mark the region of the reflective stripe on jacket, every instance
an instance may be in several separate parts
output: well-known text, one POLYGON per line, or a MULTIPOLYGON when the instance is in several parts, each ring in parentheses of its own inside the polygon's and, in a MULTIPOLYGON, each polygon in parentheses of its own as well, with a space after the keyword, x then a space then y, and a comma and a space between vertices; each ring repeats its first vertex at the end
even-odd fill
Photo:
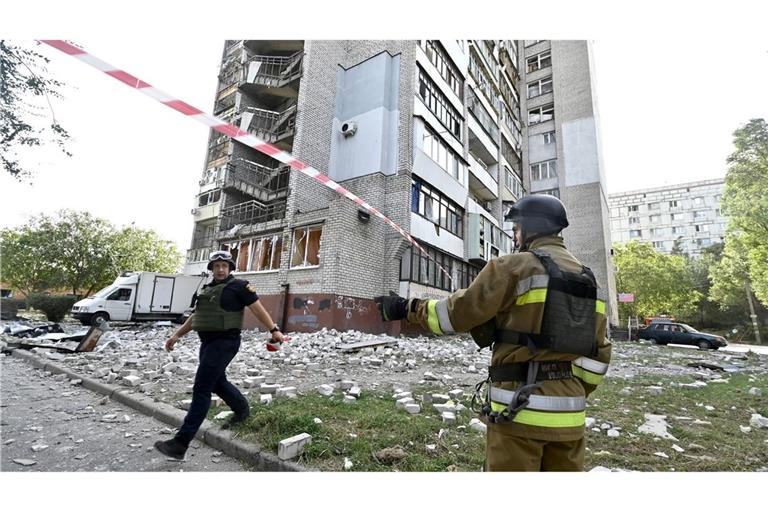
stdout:
MULTIPOLYGON (((536 334, 540 332, 547 292, 548 275, 534 254, 524 252, 491 259, 468 288, 459 290, 444 300, 420 300, 415 309, 408 308, 408 321, 416 323, 438 335, 465 332, 489 322, 499 329, 536 334)), ((602 380, 607 371, 611 353, 611 343, 606 337, 605 296, 599 289, 595 310, 597 355, 588 357, 542 349, 533 354, 527 347, 511 343, 493 343, 491 365, 536 361, 572 361, 573 378, 542 382, 536 394, 547 397, 586 398, 602 380)), ((544 411, 529 408, 522 410, 512 423, 496 425, 492 427, 508 429, 511 434, 545 440, 564 441, 580 439, 584 432, 584 413, 544 411), (562 414, 569 414, 567 421, 562 414)), ((549 236, 534 240, 530 246, 547 252, 564 271, 579 272, 582 264, 566 249, 561 237, 549 236)), ((523 383, 517 382, 493 383, 498 388, 512 391, 523 383)))

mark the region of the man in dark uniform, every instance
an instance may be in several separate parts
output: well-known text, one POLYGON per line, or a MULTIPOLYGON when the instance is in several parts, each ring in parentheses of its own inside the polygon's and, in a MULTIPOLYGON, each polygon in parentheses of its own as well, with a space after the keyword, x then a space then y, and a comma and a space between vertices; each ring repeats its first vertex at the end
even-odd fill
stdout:
POLYGON ((169 457, 183 459, 189 445, 205 418, 210 407, 212 393, 216 393, 235 413, 225 428, 244 421, 250 415, 248 401, 226 377, 226 368, 236 355, 240 347, 240 335, 245 307, 249 308, 261 323, 269 327, 274 343, 282 343, 284 336, 260 302, 254 287, 244 280, 236 279, 230 273, 236 268, 231 253, 224 251, 216 251, 211 254, 207 267, 213 274, 213 280, 203 288, 197 298, 195 311, 189 318, 165 343, 166 350, 171 351, 178 340, 191 330, 197 331, 200 338, 199 363, 194 383, 192 401, 182 426, 171 440, 155 442, 155 448, 169 457))

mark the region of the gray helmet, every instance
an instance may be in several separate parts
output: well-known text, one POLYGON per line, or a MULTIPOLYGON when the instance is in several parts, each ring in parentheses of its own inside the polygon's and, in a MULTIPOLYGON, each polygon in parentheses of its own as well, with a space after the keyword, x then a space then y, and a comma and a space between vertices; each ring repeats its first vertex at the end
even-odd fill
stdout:
POLYGON ((215 251, 210 254, 208 263, 207 268, 209 271, 212 270, 214 262, 219 261, 225 261, 229 264, 230 272, 235 270, 236 266, 232 256, 228 251, 215 251))
POLYGON ((537 238, 558 233, 569 225, 566 210, 562 202, 554 196, 543 194, 534 194, 520 199, 510 208, 505 216, 505 220, 520 223, 522 245, 522 249, 527 248, 528 243, 537 238))

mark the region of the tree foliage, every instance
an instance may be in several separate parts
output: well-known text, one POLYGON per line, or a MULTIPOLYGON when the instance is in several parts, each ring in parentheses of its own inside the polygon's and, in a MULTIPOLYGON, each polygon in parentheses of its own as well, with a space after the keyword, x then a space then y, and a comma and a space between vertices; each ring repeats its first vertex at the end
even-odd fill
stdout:
POLYGON ((2 280, 28 294, 48 289, 63 289, 77 296, 86 296, 109 284, 123 271, 177 272, 181 266, 182 256, 172 242, 161 240, 154 231, 130 227, 118 229, 106 220, 97 218, 86 212, 63 210, 54 217, 43 215, 33 218, 24 226, 14 229, 6 229, 0 232, 1 270, 2 280))
POLYGON ((618 270, 616 278, 618 291, 622 293, 635 293, 635 303, 619 303, 619 313, 622 317, 633 316, 648 316, 667 314, 682 318, 694 315, 704 294, 696 288, 693 273, 686 257, 677 255, 665 255, 654 250, 650 244, 634 241, 614 247, 614 261, 618 270))
POLYGON ((729 219, 724 262, 712 275, 716 294, 732 295, 726 290, 743 287, 745 278, 749 278, 754 294, 764 306, 768 306, 768 125, 764 119, 753 119, 733 133, 735 150, 728 158, 729 167, 726 176, 722 204, 723 212, 729 219), (738 265, 727 269, 728 264, 738 265), (736 279, 729 284, 728 279, 736 279))
POLYGON ((64 83, 47 76, 46 66, 49 62, 48 58, 37 52, 0 39, 0 159, 6 172, 20 180, 31 177, 31 172, 20 164, 16 152, 19 148, 41 146, 47 140, 59 147, 68 156, 72 156, 66 149, 66 142, 69 138, 69 134, 54 118, 50 97, 62 98, 58 90, 64 83), (42 98, 47 103, 47 107, 40 105, 42 98))

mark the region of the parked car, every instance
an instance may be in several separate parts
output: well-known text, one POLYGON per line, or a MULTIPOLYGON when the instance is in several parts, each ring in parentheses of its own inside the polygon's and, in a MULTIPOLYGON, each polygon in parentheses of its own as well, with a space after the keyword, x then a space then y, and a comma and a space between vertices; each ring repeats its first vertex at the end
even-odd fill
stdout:
POLYGON ((637 338, 651 340, 656 344, 661 345, 674 344, 693 345, 698 347, 703 350, 712 349, 716 350, 727 345, 727 341, 724 337, 712 334, 701 332, 686 324, 669 322, 653 322, 647 327, 638 331, 637 338))

